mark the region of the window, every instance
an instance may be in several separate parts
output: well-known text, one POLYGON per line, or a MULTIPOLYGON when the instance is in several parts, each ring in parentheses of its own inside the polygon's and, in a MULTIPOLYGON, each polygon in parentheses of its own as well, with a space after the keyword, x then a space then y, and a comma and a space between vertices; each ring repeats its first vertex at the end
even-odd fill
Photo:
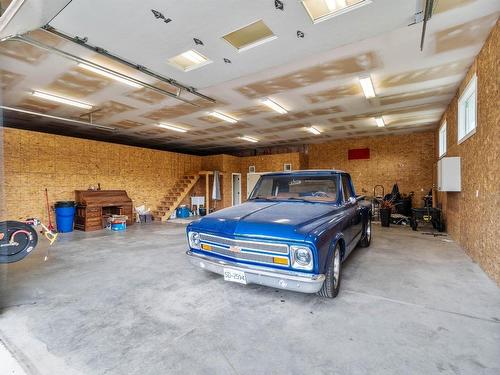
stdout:
POLYGON ((337 178, 335 175, 321 176, 314 176, 294 174, 288 175, 265 175, 261 177, 249 199, 283 200, 292 201, 317 201, 333 203, 337 201, 337 178))
POLYGON ((477 76, 475 75, 470 81, 460 98, 458 104, 458 143, 462 142, 475 133, 475 131, 477 124, 477 76))
POLYGON ((352 195, 352 193, 351 191, 348 177, 346 175, 342 175, 342 180, 343 192, 344 202, 347 202, 352 195))
POLYGON ((314 24, 338 15, 343 14, 364 5, 371 3, 371 0, 302 0, 302 3, 314 24))
POLYGON ((208 64, 213 62, 198 52, 194 50, 189 50, 169 59, 168 62, 177 68, 182 70, 186 72, 200 67, 208 64))
POLYGON ((259 45, 277 38, 273 33, 271 29, 261 20, 259 20, 239 29, 221 37, 233 46, 239 51, 243 51, 248 49, 259 45))
POLYGON ((447 122, 445 121, 441 126, 439 130, 439 148, 438 153, 439 151, 439 157, 441 157, 445 155, 447 150, 447 122))

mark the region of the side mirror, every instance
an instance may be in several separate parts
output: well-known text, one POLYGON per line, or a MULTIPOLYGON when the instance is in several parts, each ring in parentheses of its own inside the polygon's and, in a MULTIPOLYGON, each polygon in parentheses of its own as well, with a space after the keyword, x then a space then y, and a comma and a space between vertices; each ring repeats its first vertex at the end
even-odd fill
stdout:
POLYGON ((353 204, 354 204, 358 201, 357 200, 355 197, 351 197, 348 199, 348 203, 353 204))

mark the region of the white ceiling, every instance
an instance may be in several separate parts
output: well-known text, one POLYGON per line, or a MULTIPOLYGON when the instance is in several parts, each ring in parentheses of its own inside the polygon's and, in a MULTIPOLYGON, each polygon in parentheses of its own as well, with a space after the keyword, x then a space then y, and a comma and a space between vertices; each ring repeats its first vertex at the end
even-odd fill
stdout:
MULTIPOLYGON (((142 93, 122 84, 82 75, 75 67, 75 63, 55 55, 35 56, 37 51, 24 51, 22 46, 9 41, 0 44, 0 69, 4 77, 3 101, 6 106, 28 108, 29 92, 34 89, 71 92, 79 99, 104 109, 99 123, 117 127, 117 131, 100 137, 115 142, 133 142, 154 147, 204 152, 232 151, 245 148, 326 142, 333 139, 413 132, 434 128, 498 18, 500 0, 439 0, 436 12, 429 22, 424 51, 419 50, 422 23, 408 26, 415 12, 416 0, 374 0, 370 5, 314 25, 298 0, 284 1, 285 11, 275 10, 273 0, 239 1, 119 1, 73 0, 50 24, 63 32, 89 38, 89 42, 181 82, 198 88, 202 93, 218 99, 215 106, 180 108, 181 102, 165 96, 151 102, 143 101, 142 93), (219 38, 223 35, 256 19, 264 19, 277 35, 278 39, 240 53, 219 38), (205 45, 196 48, 215 62, 190 72, 181 72, 166 63, 167 58, 194 47, 193 37, 201 39, 205 45), (358 77, 371 74, 378 97, 368 101, 359 89, 358 77), (262 97, 270 97, 289 110, 289 115, 281 116, 274 112, 258 110, 262 97), (236 124, 206 121, 206 113, 214 109, 234 116, 241 120, 236 124), (186 127, 190 131, 182 134, 157 129, 160 121, 186 127), (155 19, 150 9, 156 9, 173 20, 168 23, 155 19), (372 117, 376 115, 383 116, 388 126, 377 128, 372 117), (259 144, 249 144, 237 138, 243 135, 259 138, 259 144), (316 137, 304 130, 312 124, 324 133, 316 137), (296 38, 297 28, 305 32, 305 39, 296 38), (137 123, 127 128, 117 125, 125 121, 137 123), (119 103, 118 107, 106 112, 110 103, 119 103), (231 58, 232 64, 224 64, 222 57, 231 58)), ((81 136, 102 136, 92 128, 29 121, 26 125, 34 128, 46 126, 50 131, 71 133, 81 136)), ((98 61, 95 53, 69 42, 51 40, 60 48, 84 58, 98 61)), ((50 115, 78 117, 82 113, 66 106, 45 109, 50 115)), ((124 69, 115 63, 108 66, 153 84, 157 82, 139 73, 124 69)), ((188 100, 197 100, 193 95, 187 95, 188 100)))
POLYGON ((408 25, 416 9, 416 0, 377 0, 351 12, 314 25, 299 0, 284 0, 284 11, 276 10, 273 0, 200 0, 180 1, 150 0, 134 1, 112 0, 73 0, 50 24, 70 34, 88 38, 90 44, 97 45, 160 73, 200 89, 219 84, 232 79, 261 71, 271 67, 283 65, 301 58, 330 50, 408 25), (255 48, 240 52, 223 40, 222 36, 260 19, 264 21, 279 38, 255 48), (185 72, 167 65, 167 59, 194 48, 214 62, 201 69, 185 72), (151 9, 157 10, 173 20, 168 23, 154 17, 151 9), (204 42, 204 46, 196 46, 192 38, 198 38, 204 42), (296 30, 304 31, 306 37, 298 40, 296 30), (231 59, 232 64, 224 63, 223 58, 231 59))

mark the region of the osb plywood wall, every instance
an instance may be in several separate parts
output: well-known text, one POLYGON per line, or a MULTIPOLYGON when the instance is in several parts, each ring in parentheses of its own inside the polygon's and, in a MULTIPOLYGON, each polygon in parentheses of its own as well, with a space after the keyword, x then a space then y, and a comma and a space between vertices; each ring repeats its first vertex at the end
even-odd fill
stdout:
MULTIPOLYGON (((297 152, 295 153, 287 153, 268 155, 241 157, 237 157, 229 155, 216 155, 203 157, 202 162, 202 169, 210 171, 217 170, 226 172, 221 179, 221 187, 222 203, 223 207, 228 207, 232 205, 232 173, 240 173, 242 186, 241 193, 242 202, 246 200, 247 194, 247 175, 249 166, 254 165, 257 172, 266 172, 283 171, 285 163, 291 163, 293 169, 303 169, 307 168, 304 155, 297 152)), ((210 181, 210 190, 212 187, 212 178, 210 181)), ((204 179, 199 183, 204 183, 204 179)))
POLYGON ((199 171, 201 166, 201 157, 194 156, 67 137, 7 128, 0 128, 3 138, 3 194, 0 207, 0 220, 25 218, 35 216, 46 220, 44 189, 48 188, 51 206, 57 200, 74 200, 74 189, 86 189, 91 185, 101 184, 101 189, 125 189, 135 205, 145 204, 154 209, 176 179, 191 171, 199 171))
MULTIPOLYGON (((221 178, 221 189, 222 201, 216 204, 217 209, 232 206, 232 173, 241 173, 241 198, 245 202, 247 194, 247 175, 249 166, 254 165, 256 172, 282 171, 285 163, 291 163, 294 170, 312 168, 334 168, 346 170, 352 174, 359 193, 365 190, 369 194, 375 184, 382 183, 388 191, 394 182, 399 182, 402 192, 416 191, 418 203, 421 195, 432 187, 433 134, 423 133, 394 137, 382 137, 340 141, 328 144, 311 146, 309 155, 297 152, 269 155, 238 157, 223 155, 200 157, 39 133, 34 132, 3 128, 4 164, 5 171, 0 219, 14 219, 35 216, 45 219, 44 188, 49 188, 51 206, 56 200, 74 200, 74 189, 85 189, 100 182, 102 189, 125 189, 136 205, 145 204, 154 210, 173 183, 185 173, 203 170, 226 172, 221 178), (347 161, 347 149, 371 147, 371 160, 347 161), (25 155, 37 155, 35 159, 25 155)), ((189 195, 205 195, 205 178, 201 178, 189 195)), ((210 196, 214 178, 209 178, 210 196)), ((183 203, 190 204, 188 197, 183 203)))
POLYGON ((356 193, 371 196, 375 185, 383 185, 386 193, 391 191, 393 184, 397 183, 401 193, 408 193, 413 191, 415 195, 413 205, 417 207, 421 206, 423 197, 432 188, 434 155, 432 151, 434 146, 434 132, 423 132, 404 135, 371 137, 340 140, 325 144, 311 145, 309 149, 309 168, 316 169, 339 169, 350 173, 354 182, 356 193), (370 148, 370 159, 362 160, 348 160, 348 149, 370 148))
POLYGON ((287 153, 271 155, 249 156, 240 158, 240 165, 242 176, 242 200, 246 200, 247 194, 247 175, 249 170, 249 166, 255 166, 255 172, 261 173, 262 172, 284 171, 284 164, 291 163, 293 170, 308 169, 304 162, 304 156, 300 153, 296 152, 294 153, 287 153))
MULTIPOLYGON (((465 251, 500 285, 500 247, 499 243, 500 223, 498 219, 498 207, 500 207, 500 164, 498 160, 500 153, 499 139, 500 127, 499 85, 500 81, 499 54, 500 37, 497 23, 445 113, 441 121, 447 121, 447 152, 445 156, 461 156, 461 170, 462 192, 438 193, 438 203, 443 209, 448 233, 465 249, 465 251), (474 74, 477 74, 477 128, 475 134, 460 144, 457 141, 457 123, 458 99, 474 74)), ((439 129, 436 130, 435 138, 437 143, 439 129)), ((437 161, 438 152, 436 148, 435 157, 437 161)))

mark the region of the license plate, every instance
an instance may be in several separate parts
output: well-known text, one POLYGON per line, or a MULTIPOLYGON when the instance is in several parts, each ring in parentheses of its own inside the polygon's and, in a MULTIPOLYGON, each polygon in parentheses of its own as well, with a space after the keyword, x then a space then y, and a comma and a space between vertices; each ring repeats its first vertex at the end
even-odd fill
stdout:
POLYGON ((246 277, 244 272, 236 270, 226 268, 225 267, 223 271, 224 273, 224 280, 243 284, 246 284, 246 277))

